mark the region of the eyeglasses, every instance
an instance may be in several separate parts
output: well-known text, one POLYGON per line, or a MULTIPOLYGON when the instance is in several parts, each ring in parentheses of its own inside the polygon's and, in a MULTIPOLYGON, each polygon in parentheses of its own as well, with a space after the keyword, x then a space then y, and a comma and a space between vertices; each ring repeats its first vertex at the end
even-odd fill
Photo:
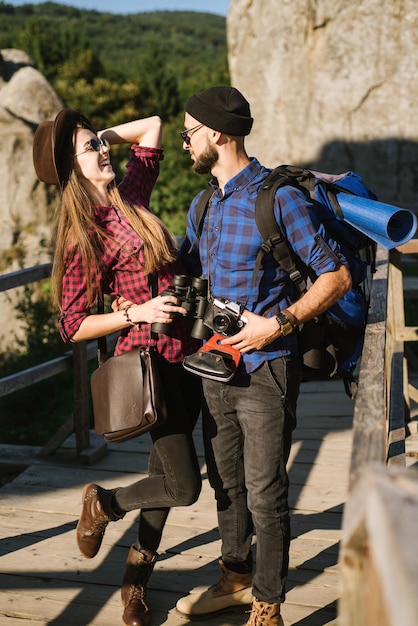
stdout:
POLYGON ((85 145, 82 151, 78 152, 73 156, 78 156, 88 151, 92 151, 99 152, 104 148, 109 148, 109 142, 104 138, 91 138, 85 145))
POLYGON ((194 130, 195 131, 204 126, 204 124, 199 124, 194 127, 185 130, 180 132, 180 134, 184 143, 188 146, 190 145, 191 139, 190 132, 191 134, 194 130))

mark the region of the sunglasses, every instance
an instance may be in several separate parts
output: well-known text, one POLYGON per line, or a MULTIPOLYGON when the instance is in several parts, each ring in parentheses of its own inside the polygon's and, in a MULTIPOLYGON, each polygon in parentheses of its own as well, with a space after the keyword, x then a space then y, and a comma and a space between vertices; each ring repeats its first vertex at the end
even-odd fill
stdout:
POLYGON ((185 130, 180 132, 180 134, 184 143, 188 146, 190 145, 191 141, 191 137, 190 133, 194 131, 196 131, 200 128, 204 126, 204 124, 199 124, 194 127, 185 130))
POLYGON ((104 138, 91 138, 85 145, 82 151, 78 152, 73 156, 78 156, 86 152, 91 151, 100 152, 104 148, 109 148, 110 146, 109 142, 104 138))

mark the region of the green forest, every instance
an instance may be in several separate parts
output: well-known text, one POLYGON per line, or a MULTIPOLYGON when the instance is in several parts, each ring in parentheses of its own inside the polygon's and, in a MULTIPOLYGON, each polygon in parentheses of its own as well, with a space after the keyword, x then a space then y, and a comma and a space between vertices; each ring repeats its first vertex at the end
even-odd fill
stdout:
MULTIPOLYGON (((226 19, 212 14, 193 12, 165 12, 141 13, 126 16, 69 7, 50 2, 37 5, 29 4, 18 7, 0 1, 0 49, 15 48, 25 51, 52 85, 66 106, 82 111, 98 129, 140 117, 157 114, 163 119, 163 141, 165 154, 159 179, 152 195, 152 210, 159 215, 175 235, 184 235, 187 210, 194 195, 206 185, 207 179, 192 172, 189 154, 183 151, 179 133, 184 127, 184 102, 192 94, 215 84, 229 84, 226 38, 226 19)), ((17 392, 0 399, 1 442, 42 445, 68 417, 73 401, 71 372, 65 372, 54 378, 31 386, 23 393, 17 392)), ((16 320, 22 324, 27 337, 12 350, 0 355, 0 378, 53 358, 69 348, 62 343, 57 331, 57 313, 52 307, 49 296, 49 280, 42 285, 43 295, 35 297, 32 284, 25 287, 16 310, 16 320)), ((128 154, 127 147, 115 146, 112 150, 112 162, 120 179, 128 154)))
MULTIPOLYGON (((166 11, 121 15, 75 8, 48 2, 36 5, 30 4, 17 7, 0 1, 0 49, 17 48, 26 52, 34 61, 37 67, 50 82, 66 106, 77 109, 89 117, 97 129, 141 117, 157 114, 163 119, 163 136, 165 155, 159 179, 152 196, 152 209, 176 235, 184 234, 186 213, 192 197, 205 185, 206 179, 193 173, 188 155, 183 150, 179 133, 183 128, 183 109, 185 100, 194 93, 215 84, 229 84, 226 37, 226 18, 212 14, 195 12, 166 11)), ((112 151, 113 164, 120 179, 126 160, 126 149, 116 146, 112 151)))

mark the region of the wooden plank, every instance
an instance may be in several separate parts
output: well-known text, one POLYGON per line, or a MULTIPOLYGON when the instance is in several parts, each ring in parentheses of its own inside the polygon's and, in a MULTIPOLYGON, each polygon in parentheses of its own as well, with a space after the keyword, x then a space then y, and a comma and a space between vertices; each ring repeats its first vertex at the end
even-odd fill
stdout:
POLYGON ((417 254, 418 252, 418 239, 411 239, 410 241, 396 248, 400 253, 407 254, 417 254))
MULTIPOLYGON (((76 623, 111 626, 121 622, 119 587, 128 549, 136 538, 138 511, 129 512, 122 521, 108 525, 100 552, 93 560, 84 559, 77 550, 75 530, 81 508, 81 489, 86 482, 97 482, 106 487, 128 484, 146 475, 150 439, 146 437, 109 446, 108 454, 93 466, 82 467, 77 461, 75 436, 73 433, 53 456, 40 459, 36 448, 25 453, 20 447, 3 447, 8 456, 34 461, 15 480, 0 490, 0 550, 2 569, 0 575, 0 623, 56 623, 63 626, 76 623)), ((339 417, 335 418, 321 409, 315 420, 311 420, 312 400, 301 407, 299 423, 289 463, 292 537, 288 592, 288 599, 283 608, 286 626, 301 623, 312 626, 335 624, 339 591, 338 547, 341 534, 342 511, 347 490, 351 442, 350 426, 352 417, 347 409, 339 409, 339 395, 336 388, 330 390, 325 382, 324 395, 329 393, 339 417)), ((197 503, 189 507, 178 507, 171 510, 160 547, 161 554, 150 582, 149 600, 155 626, 181 626, 190 622, 175 611, 176 600, 194 587, 211 585, 219 576, 218 559, 221 547, 213 492, 207 480, 203 452, 201 425, 199 421, 194 437, 198 448, 203 481, 202 493, 197 503)), ((228 614, 205 621, 206 626, 245 626, 249 614, 238 615, 228 614)), ((312 396, 323 406, 323 395, 316 390, 312 396)), ((340 389, 342 404, 346 403, 344 391, 340 389)))
POLYGON ((416 557, 418 546, 416 523, 418 516, 418 487, 415 475, 405 470, 396 470, 377 465, 365 471, 353 490, 345 511, 341 556, 341 567, 343 579, 343 594, 341 600, 341 626, 379 626, 383 624, 401 624, 405 626, 415 626, 418 622, 418 563, 416 557), (381 603, 370 603, 371 596, 381 599, 381 603))
POLYGON ((387 463, 390 465, 396 465, 405 467, 405 445, 406 429, 405 414, 404 381, 404 367, 403 344, 397 341, 393 343, 393 351, 391 367, 391 378, 389 390, 390 398, 388 416, 388 426, 387 463))

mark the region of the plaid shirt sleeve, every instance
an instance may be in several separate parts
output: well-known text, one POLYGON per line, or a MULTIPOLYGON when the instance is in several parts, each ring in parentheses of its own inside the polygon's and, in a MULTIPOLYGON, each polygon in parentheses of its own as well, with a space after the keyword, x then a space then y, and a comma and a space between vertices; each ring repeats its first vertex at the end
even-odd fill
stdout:
POLYGON ((129 202, 149 208, 151 193, 154 187, 159 174, 160 162, 163 158, 163 150, 158 148, 150 148, 134 144, 131 149, 131 157, 127 164, 127 173, 118 188, 123 198, 129 202))
POLYGON ((275 216, 277 221, 282 227, 287 239, 297 256, 308 266, 312 268, 317 276, 327 272, 335 271, 339 263, 348 264, 337 242, 329 237, 325 230, 324 226, 319 220, 313 204, 307 201, 303 193, 291 186, 285 186, 280 189, 276 196, 275 216))
POLYGON ((76 249, 73 255, 67 260, 65 273, 63 278, 62 295, 62 310, 59 322, 59 331, 63 340, 69 342, 78 329, 81 323, 90 313, 90 309, 87 304, 87 286, 86 275, 80 253, 76 249))

